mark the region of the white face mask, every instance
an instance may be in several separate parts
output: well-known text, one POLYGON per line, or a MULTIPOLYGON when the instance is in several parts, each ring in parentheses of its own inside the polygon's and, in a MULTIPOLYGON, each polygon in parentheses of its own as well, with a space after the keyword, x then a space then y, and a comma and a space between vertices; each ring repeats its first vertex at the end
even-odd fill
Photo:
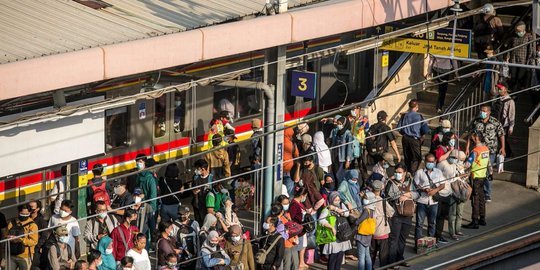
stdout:
POLYGON ((100 266, 102 265, 102 260, 101 260, 95 265, 100 266))
POLYGON ((134 201, 136 204, 141 203, 142 199, 141 197, 136 196, 135 198, 134 196, 134 201))
POLYGON ((123 270, 134 270, 134 268, 133 267, 129 268, 130 267, 124 267, 123 270))
POLYGON ((341 130, 345 127, 342 125, 337 125, 337 127, 340 131, 341 130))
POLYGON ((370 201, 367 199, 363 199, 362 202, 363 205, 368 205, 370 201))
POLYGON ((61 218, 63 218, 67 217, 72 213, 69 213, 63 210, 59 210, 61 211, 59 213, 61 218))
POLYGON ((69 241, 69 236, 60 236, 59 239, 60 242, 63 243, 67 244, 69 241))
POLYGON ((123 190, 122 187, 118 186, 113 188, 115 189, 113 190, 116 195, 120 195, 123 194, 123 190))
POLYGON ((105 212, 101 213, 99 213, 98 216, 99 218, 104 219, 107 217, 107 213, 105 212))
POLYGON ((350 112, 351 116, 356 117, 357 115, 355 110, 351 110, 350 112))
POLYGON ((237 242, 240 241, 241 237, 239 236, 233 236, 235 237, 231 237, 231 239, 233 242, 237 242))
POLYGON ((113 253, 113 249, 111 247, 110 249, 106 249, 105 253, 108 254, 112 254, 113 253))

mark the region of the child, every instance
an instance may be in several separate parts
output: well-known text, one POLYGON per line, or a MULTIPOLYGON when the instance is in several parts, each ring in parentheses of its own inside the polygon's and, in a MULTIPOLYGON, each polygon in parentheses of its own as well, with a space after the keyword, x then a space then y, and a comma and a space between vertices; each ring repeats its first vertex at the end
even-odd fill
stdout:
POLYGON ((163 270, 178 270, 178 262, 177 255, 173 253, 171 253, 166 256, 167 264, 168 265, 162 266, 158 269, 163 270))

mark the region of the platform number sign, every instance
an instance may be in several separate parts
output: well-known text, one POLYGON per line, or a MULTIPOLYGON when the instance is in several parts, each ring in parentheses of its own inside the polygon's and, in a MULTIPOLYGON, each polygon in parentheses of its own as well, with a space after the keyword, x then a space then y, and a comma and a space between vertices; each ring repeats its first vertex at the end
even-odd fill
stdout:
POLYGON ((79 163, 79 174, 86 174, 88 169, 88 161, 86 160, 80 160, 79 163))
POLYGON ((317 73, 313 72, 302 71, 294 70, 291 76, 291 96, 297 96, 311 99, 315 99, 316 91, 317 73))

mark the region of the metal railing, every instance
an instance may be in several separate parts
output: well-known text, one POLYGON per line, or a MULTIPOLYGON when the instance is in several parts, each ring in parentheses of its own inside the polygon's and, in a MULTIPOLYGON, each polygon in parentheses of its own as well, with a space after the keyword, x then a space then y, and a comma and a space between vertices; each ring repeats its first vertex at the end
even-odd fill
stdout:
POLYGON ((472 119, 474 119, 477 114, 477 108, 469 108, 471 105, 476 104, 484 100, 484 93, 480 86, 483 76, 478 76, 468 81, 456 97, 446 109, 443 113, 448 113, 454 111, 458 111, 447 118, 452 122, 452 126, 456 132, 460 132, 464 130, 468 125, 472 119), (459 110, 463 108, 468 108, 464 110, 459 110))

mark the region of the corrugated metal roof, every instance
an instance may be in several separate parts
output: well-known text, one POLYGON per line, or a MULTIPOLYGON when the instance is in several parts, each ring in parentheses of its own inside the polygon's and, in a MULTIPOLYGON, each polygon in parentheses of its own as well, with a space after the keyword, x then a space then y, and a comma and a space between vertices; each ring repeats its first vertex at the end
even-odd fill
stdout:
MULTIPOLYGON (((103 0, 111 6, 100 9, 94 9, 70 0, 11 0, 0 2, 0 64, 24 60, 54 54, 69 52, 104 45, 174 33, 207 26, 259 13, 264 9, 266 0, 165 0, 161 1, 151 0, 103 0)), ((320 0, 289 0, 289 8, 322 1, 320 0)))

